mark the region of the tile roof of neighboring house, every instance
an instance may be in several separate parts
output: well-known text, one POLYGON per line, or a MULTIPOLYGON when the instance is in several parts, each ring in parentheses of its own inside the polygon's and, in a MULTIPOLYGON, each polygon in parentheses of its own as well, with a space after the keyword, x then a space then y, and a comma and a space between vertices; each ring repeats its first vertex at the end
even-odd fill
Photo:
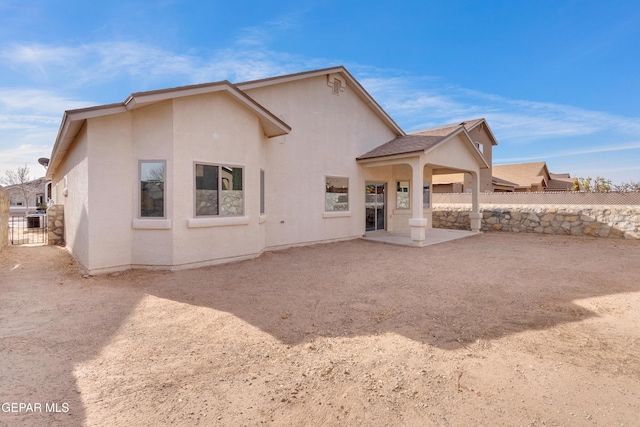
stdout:
POLYGON ((513 188, 518 187, 518 184, 509 181, 493 176, 492 179, 492 183, 495 185, 509 187, 513 188))
POLYGON ((574 180, 571 178, 569 173, 565 173, 561 174, 550 173, 550 178, 545 189, 547 191, 571 191, 574 185, 574 180))
POLYGON ((494 165, 492 172, 493 178, 516 184, 518 188, 529 188, 533 185, 547 184, 548 180, 548 171, 545 162, 534 162, 530 163, 513 164, 501 165, 494 165))
MULTIPOLYGON (((44 189, 45 179, 46 178, 42 177, 26 182, 25 181, 25 185, 31 188, 44 189)), ((21 191, 21 184, 14 184, 12 185, 8 185, 3 188, 9 192, 20 191, 21 191)))
MULTIPOLYGON (((441 143, 459 133, 465 133, 471 142, 468 134, 468 130, 486 121, 482 118, 465 122, 454 124, 413 132, 396 138, 368 152, 357 158, 359 160, 395 155, 414 153, 418 152, 431 150, 441 143)), ((478 151, 479 156, 486 162, 482 154, 478 151)))

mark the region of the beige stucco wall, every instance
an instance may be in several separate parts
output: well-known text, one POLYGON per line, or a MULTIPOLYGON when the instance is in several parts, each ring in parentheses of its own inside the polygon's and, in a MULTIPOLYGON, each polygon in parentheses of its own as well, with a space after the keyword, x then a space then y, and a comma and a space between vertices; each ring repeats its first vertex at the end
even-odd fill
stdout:
POLYGON ((311 242, 360 236, 364 233, 365 174, 354 159, 370 150, 394 138, 394 134, 348 86, 338 95, 334 95, 325 75, 280 85, 247 90, 247 93, 292 127, 290 135, 270 140, 266 151, 267 199, 266 246, 270 248, 311 242), (349 177, 349 216, 330 216, 324 214, 325 180, 326 176, 349 177))
POLYGON ((173 211, 175 193, 173 187, 173 128, 173 102, 171 100, 138 109, 132 112, 132 161, 130 165, 132 178, 127 185, 130 190, 131 198, 129 202, 132 207, 131 215, 129 216, 130 228, 132 223, 136 224, 132 231, 132 246, 131 261, 132 265, 149 266, 171 266, 173 262, 173 235, 172 228, 175 223, 173 211), (139 162, 144 160, 151 161, 155 160, 166 161, 165 178, 165 220, 156 218, 139 218, 140 203, 139 188, 139 162), (163 228, 166 222, 169 228, 163 228))
POLYGON ((65 213, 64 241, 67 247, 78 261, 84 266, 88 266, 90 261, 89 232, 89 182, 88 137, 87 126, 84 126, 78 134, 75 141, 66 154, 65 159, 53 176, 52 183, 52 198, 55 204, 63 204, 65 213), (67 179, 67 189, 65 195, 64 182, 65 175, 67 179))
MULTIPOLYGON (((492 152, 493 148, 492 141, 483 125, 470 130, 469 134, 474 142, 479 142, 482 146, 482 153, 487 162, 490 167, 492 166, 492 152)), ((492 170, 491 168, 480 170, 480 192, 493 191, 492 178, 492 170)), ((465 188, 470 188, 471 184, 471 178, 467 173, 465 176, 465 188)))
POLYGON ((270 143, 263 132, 257 116, 248 110, 237 101, 224 92, 210 94, 174 100, 174 118, 173 173, 172 177, 174 202, 173 207, 173 261, 175 265, 206 263, 212 260, 226 260, 254 256, 262 252, 265 246, 265 225, 260 223, 260 168, 264 169, 268 179, 272 169, 266 167, 264 152, 270 143), (219 164, 244 168, 244 215, 239 218, 196 218, 194 214, 194 162, 209 164, 219 164), (228 224, 234 221, 241 222, 236 224, 228 224))
MULTIPOLYGON (((454 174, 444 174, 434 175, 433 179, 434 183, 459 183, 463 186, 455 185, 448 187, 445 191, 444 186, 441 186, 441 192, 464 192, 472 187, 472 178, 470 174, 466 173, 458 173, 454 174)), ((482 147, 481 151, 489 166, 492 166, 492 152, 493 148, 491 140, 483 125, 468 131, 472 141, 480 143, 482 147)), ((493 191, 492 178, 492 169, 480 169, 480 193, 493 191)))
MULTIPOLYGON (((132 261, 132 232, 131 228, 132 208, 131 184, 134 180, 135 162, 132 158, 132 125, 131 114, 122 113, 114 115, 96 118, 88 121, 89 190, 89 237, 90 257, 86 267, 91 270, 108 266, 129 266, 132 261)), ((65 219, 68 212, 65 206, 65 219)))

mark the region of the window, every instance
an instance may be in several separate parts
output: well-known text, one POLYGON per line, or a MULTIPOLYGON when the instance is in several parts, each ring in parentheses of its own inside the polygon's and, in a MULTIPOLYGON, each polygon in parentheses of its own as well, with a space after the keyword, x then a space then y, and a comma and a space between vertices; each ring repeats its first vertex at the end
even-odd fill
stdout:
POLYGON ((140 183, 140 217, 144 218, 148 217, 161 218, 165 217, 165 161, 142 161, 139 163, 140 183))
POLYGON ((349 211, 348 202, 348 178, 334 177, 326 177, 325 211, 349 211))
POLYGON ((480 142, 474 142, 474 143, 480 152, 483 153, 483 151, 484 145, 479 143, 480 142))
POLYGON ((260 214, 263 215, 265 214, 265 172, 264 170, 260 170, 260 214))
POLYGON ((430 206, 430 183, 424 183, 423 186, 423 208, 429 208, 430 206))
POLYGON ((234 167, 219 165, 195 164, 195 216, 238 216, 244 214, 243 173, 243 167, 234 167))
POLYGON ((410 207, 409 185, 409 181, 398 181, 396 191, 396 209, 409 209, 410 207))

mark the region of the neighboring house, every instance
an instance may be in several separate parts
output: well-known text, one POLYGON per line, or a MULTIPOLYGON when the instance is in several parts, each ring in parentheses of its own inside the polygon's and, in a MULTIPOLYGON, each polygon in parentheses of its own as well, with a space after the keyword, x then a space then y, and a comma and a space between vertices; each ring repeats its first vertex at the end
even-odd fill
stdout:
POLYGON ((503 184, 506 189, 501 191, 530 192, 555 191, 570 191, 573 185, 572 181, 569 174, 554 174, 550 173, 545 162, 532 162, 530 163, 510 164, 493 166, 493 173, 494 181, 503 184), (510 189, 506 188, 511 185, 510 189))
MULTIPOLYGON (((496 185, 492 181, 491 171, 493 146, 499 145, 485 118, 480 118, 459 123, 415 132, 415 134, 428 135, 445 135, 457 131, 461 128, 465 129, 485 159, 489 167, 480 171, 480 192, 490 192, 495 190, 496 185)), ((462 193, 472 189, 472 179, 470 174, 460 173, 454 173, 434 176, 433 181, 433 193, 462 193)))
POLYGON ((548 181, 547 187, 545 187, 545 191, 572 191, 574 184, 574 180, 569 173, 563 173, 559 174, 555 173, 550 173, 550 178, 548 181))
POLYGON ((423 242, 432 225, 428 189, 433 177, 445 173, 467 173, 472 177, 474 193, 470 222, 472 230, 479 230, 481 216, 478 203, 482 172, 489 166, 464 125, 445 135, 406 134, 344 67, 337 67, 235 84, 226 81, 131 94, 124 102, 65 112, 51 156, 46 176, 53 182, 52 202, 64 207, 65 239, 68 249, 90 274, 141 267, 178 269, 252 258, 267 250, 361 237, 368 229, 410 234, 414 242, 423 242))
POLYGON ((44 177, 24 183, 24 192, 22 184, 16 184, 4 187, 9 196, 10 216, 23 216, 28 213, 35 213, 36 210, 40 208, 46 207, 47 200, 45 196, 45 191, 46 181, 44 177), (27 200, 25 200, 25 193, 26 191, 27 200))

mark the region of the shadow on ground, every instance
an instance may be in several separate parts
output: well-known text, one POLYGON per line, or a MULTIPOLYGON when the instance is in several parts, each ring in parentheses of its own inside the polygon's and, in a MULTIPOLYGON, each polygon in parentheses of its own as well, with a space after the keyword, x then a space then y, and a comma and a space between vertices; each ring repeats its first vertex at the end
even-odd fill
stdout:
POLYGON ((603 295, 640 290, 640 269, 635 260, 640 259, 640 246, 637 242, 532 236, 497 237, 487 236, 418 249, 355 241, 268 253, 256 260, 198 270, 168 273, 144 287, 145 292, 163 298, 231 313, 286 344, 295 345, 321 337, 347 337, 394 333, 447 350, 455 350, 479 339, 490 340, 527 330, 548 328, 561 323, 580 321, 595 314, 577 305, 573 301, 603 295))
MULTIPOLYGON (((93 375, 76 369, 102 354, 138 309, 148 295, 181 304, 181 311, 196 306, 227 313, 268 334, 284 344, 294 346, 325 337, 344 338, 392 333, 445 350, 458 350, 478 340, 492 340, 530 330, 539 330, 596 316, 574 301, 609 294, 640 291, 640 245, 633 241, 606 241, 593 239, 526 235, 488 235, 422 248, 399 247, 357 240, 268 253, 256 260, 179 272, 135 271, 85 279, 65 251, 51 247, 10 249, 0 256, 0 396, 2 401, 68 403, 71 413, 43 414, 0 414, 0 422, 52 425, 82 425, 85 421, 85 405, 101 405, 100 393, 91 396, 92 401, 85 401, 77 382, 77 375, 93 375), (58 251, 44 263, 35 254, 58 251)), ((162 313, 151 313, 148 318, 172 322, 162 313)), ((122 371, 108 375, 127 375, 122 371)))

